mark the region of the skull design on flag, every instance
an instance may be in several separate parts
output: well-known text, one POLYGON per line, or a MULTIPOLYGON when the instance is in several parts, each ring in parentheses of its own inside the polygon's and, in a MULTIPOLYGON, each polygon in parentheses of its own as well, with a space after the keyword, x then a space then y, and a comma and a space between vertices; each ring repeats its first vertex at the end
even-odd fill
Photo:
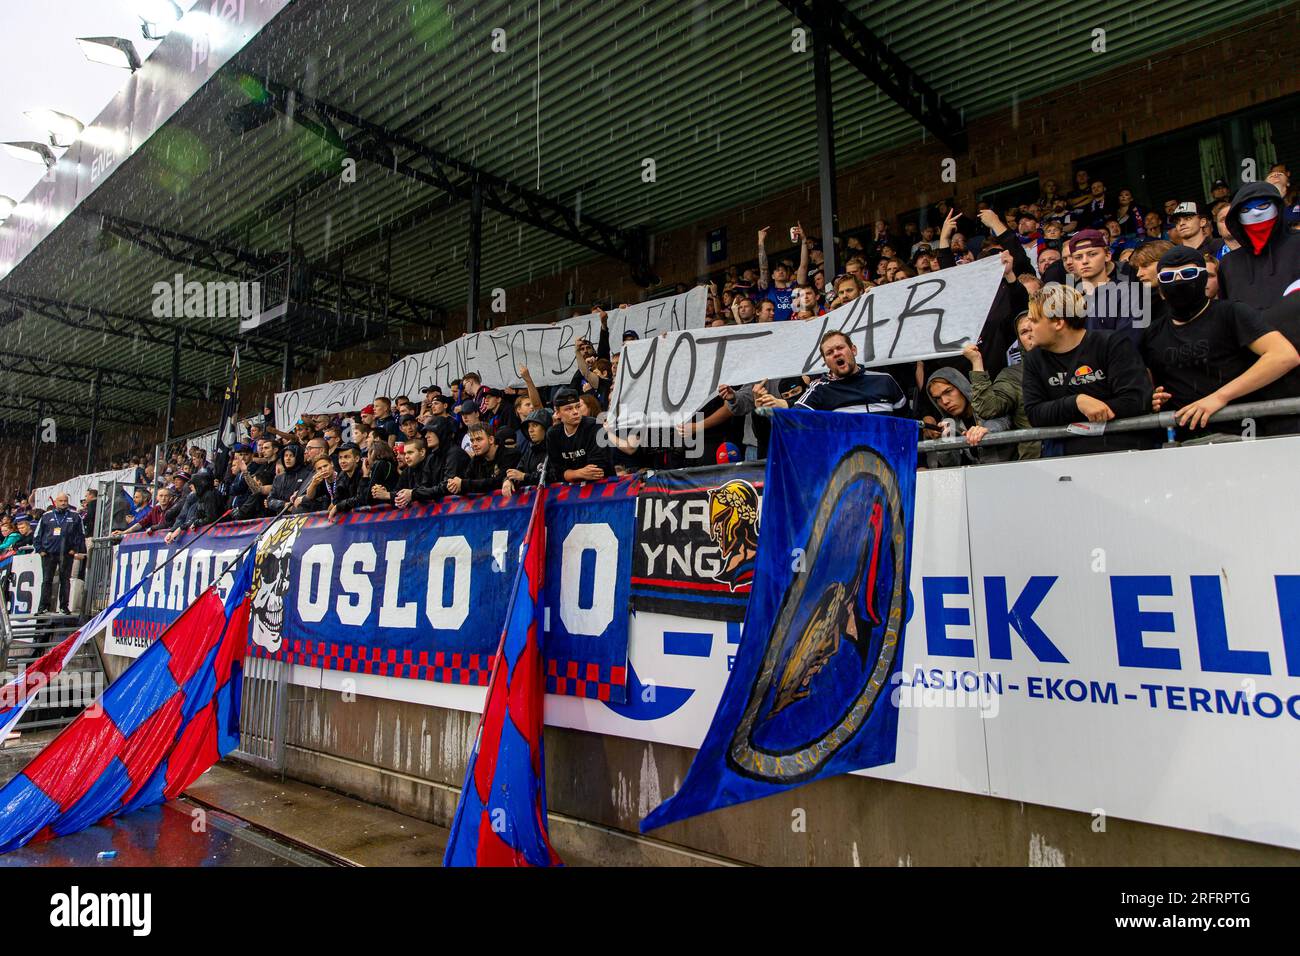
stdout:
POLYGON ((257 545, 251 593, 250 635, 253 642, 272 653, 278 652, 281 646, 285 599, 291 582, 290 564, 295 543, 308 515, 302 515, 278 519, 263 534, 257 545))

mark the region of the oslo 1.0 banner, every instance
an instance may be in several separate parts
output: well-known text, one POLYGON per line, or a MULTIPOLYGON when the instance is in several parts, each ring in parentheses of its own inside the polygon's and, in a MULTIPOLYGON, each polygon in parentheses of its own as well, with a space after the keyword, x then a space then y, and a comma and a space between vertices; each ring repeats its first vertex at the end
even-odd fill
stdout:
MULTIPOLYGON (((168 546, 160 536, 129 535, 116 551, 113 593, 120 593, 154 567, 165 566, 115 619, 106 651, 135 657, 258 535, 249 636, 253 654, 326 669, 486 687, 534 493, 510 497, 457 498, 404 510, 356 511, 333 523, 320 514, 217 526, 197 546, 177 555, 187 538, 168 546)), ((571 678, 553 685, 553 692, 613 701, 623 700, 628 636, 626 612, 635 504, 632 481, 610 481, 578 489, 572 503, 557 495, 546 504, 548 537, 563 559, 550 569, 546 617, 550 631, 548 673, 571 678)))

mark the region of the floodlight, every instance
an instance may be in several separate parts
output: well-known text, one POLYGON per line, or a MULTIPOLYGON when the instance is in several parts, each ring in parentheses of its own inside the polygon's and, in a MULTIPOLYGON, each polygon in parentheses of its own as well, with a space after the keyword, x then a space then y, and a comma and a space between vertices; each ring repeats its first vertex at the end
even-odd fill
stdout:
POLYGON ((42 143, 26 141, 0 143, 11 156, 28 162, 44 164, 47 168, 54 166, 56 158, 50 147, 42 143))
POLYGON ((139 69, 142 64, 140 58, 131 41, 118 37, 86 37, 76 39, 84 55, 90 61, 134 71, 139 69))
POLYGON ((183 16, 181 8, 172 0, 135 0, 135 8, 142 24, 141 30, 144 38, 150 40, 162 40, 183 16))
POLYGON ((47 131, 50 139, 50 145, 59 148, 65 148, 71 145, 80 135, 85 125, 70 115, 49 108, 40 108, 26 111, 25 115, 39 127, 47 131))

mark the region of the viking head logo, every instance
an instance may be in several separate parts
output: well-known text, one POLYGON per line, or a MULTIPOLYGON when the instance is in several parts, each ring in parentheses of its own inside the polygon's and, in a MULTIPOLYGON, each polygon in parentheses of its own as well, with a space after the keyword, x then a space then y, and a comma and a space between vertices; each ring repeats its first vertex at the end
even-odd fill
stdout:
POLYGON ((252 582, 251 635, 253 642, 275 653, 281 646, 285 599, 291 582, 290 561, 296 539, 308 516, 285 517, 272 524, 258 542, 252 582))
POLYGON ((748 481, 734 479, 709 492, 709 508, 710 536, 721 550, 721 569, 713 580, 728 584, 732 591, 749 583, 757 547, 759 524, 759 494, 748 481))

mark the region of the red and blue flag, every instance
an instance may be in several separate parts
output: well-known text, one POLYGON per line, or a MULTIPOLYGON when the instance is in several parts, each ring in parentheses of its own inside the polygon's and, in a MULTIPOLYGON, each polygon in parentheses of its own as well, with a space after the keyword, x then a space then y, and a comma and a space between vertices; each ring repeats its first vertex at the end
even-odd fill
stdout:
POLYGON ((0 853, 29 843, 75 832, 108 818, 172 799, 238 744, 243 661, 248 636, 253 554, 247 554, 233 573, 233 583, 223 600, 215 584, 204 591, 104 693, 98 701, 69 724, 29 765, 0 791, 0 853))
POLYGON ((444 866, 546 866, 563 865, 548 839, 543 746, 543 708, 545 689, 542 646, 545 552, 544 489, 536 497, 504 627, 491 673, 485 707, 469 761, 444 860, 444 866))

